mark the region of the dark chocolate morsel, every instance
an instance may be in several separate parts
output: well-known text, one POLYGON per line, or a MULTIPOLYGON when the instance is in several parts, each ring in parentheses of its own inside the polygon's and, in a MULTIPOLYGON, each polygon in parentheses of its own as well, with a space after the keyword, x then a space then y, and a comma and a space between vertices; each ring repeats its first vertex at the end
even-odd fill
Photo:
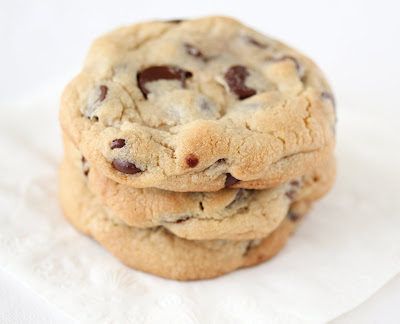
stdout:
POLYGON ((225 187, 227 187, 233 185, 240 181, 241 180, 239 180, 234 177, 229 173, 226 174, 225 187))
POLYGON ((289 211, 287 215, 287 216, 290 220, 294 222, 298 220, 300 217, 299 215, 291 211, 289 211))
POLYGON ((89 172, 90 171, 89 166, 85 157, 82 154, 81 163, 82 161, 82 166, 81 166, 83 174, 86 176, 88 176, 89 172))
POLYGON ((241 188, 237 191, 237 192, 234 198, 234 199, 229 203, 230 204, 225 207, 228 208, 233 204, 239 200, 243 196, 245 189, 241 188))
POLYGON ((299 61, 294 57, 289 55, 283 55, 285 56, 280 56, 282 57, 272 59, 273 62, 278 62, 287 60, 291 60, 295 65, 297 71, 299 72, 301 68, 299 61))
POLYGON ((125 140, 126 139, 115 139, 111 142, 110 147, 111 149, 120 148, 124 147, 126 143, 125 140))
POLYGON ((186 156, 186 161, 187 165, 191 168, 193 168, 197 166, 199 162, 199 159, 194 155, 192 154, 187 157, 186 156))
POLYGON ((170 20, 163 21, 167 23, 178 24, 184 21, 183 19, 174 19, 170 20))
POLYGON ((321 93, 321 97, 324 99, 330 100, 335 110, 336 108, 336 103, 334 97, 331 93, 325 91, 321 93))
POLYGON ((184 217, 180 217, 175 223, 181 223, 186 221, 191 218, 189 217, 191 216, 182 216, 184 217))
POLYGON ((267 48, 267 45, 262 43, 261 43, 253 38, 249 36, 245 35, 247 36, 242 37, 244 38, 246 42, 255 46, 263 49, 267 48))
POLYGON ((98 99, 99 102, 101 102, 106 98, 108 90, 108 87, 104 85, 101 85, 100 87, 100 91, 101 91, 100 95, 98 99))
POLYGON ((203 60, 201 61, 205 61, 205 58, 200 50, 195 47, 191 45, 186 43, 187 44, 184 44, 186 51, 188 54, 194 57, 203 60))
POLYGON ((297 193, 297 191, 292 189, 288 191, 284 194, 290 199, 293 200, 295 197, 297 193))
POLYGON ((240 188, 236 194, 234 200, 231 202, 233 203, 237 201, 243 196, 245 189, 241 188, 240 188))
POLYGON ((201 100, 199 105, 201 109, 201 110, 206 112, 211 111, 211 107, 209 102, 208 101, 203 99, 204 100, 201 100))
POLYGON ((300 184, 298 180, 294 180, 290 182, 290 185, 295 186, 299 186, 300 184))
POLYGON ((137 74, 137 79, 138 85, 143 94, 146 99, 147 95, 151 92, 146 88, 146 83, 159 80, 177 80, 181 82, 182 87, 185 87, 185 82, 186 78, 191 77, 193 73, 186 71, 174 66, 152 66, 143 70, 137 74))
POLYGON ((135 174, 143 171, 136 167, 136 165, 130 162, 121 160, 119 159, 114 159, 112 163, 113 167, 117 170, 123 173, 128 174, 135 174))
POLYGON ((253 242, 252 240, 247 243, 244 253, 242 254, 245 255, 250 251, 253 246, 253 242))
POLYGON ((249 73, 246 67, 238 65, 229 68, 226 72, 224 76, 227 83, 232 93, 233 93, 241 100, 249 97, 256 94, 256 90, 249 88, 245 85, 245 81, 249 73))

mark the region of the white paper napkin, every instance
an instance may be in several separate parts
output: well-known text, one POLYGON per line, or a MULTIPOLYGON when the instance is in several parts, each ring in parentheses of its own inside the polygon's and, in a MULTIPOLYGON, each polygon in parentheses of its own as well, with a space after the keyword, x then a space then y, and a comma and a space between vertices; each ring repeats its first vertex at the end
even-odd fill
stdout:
POLYGON ((263 265, 238 271, 213 280, 193 282, 174 282, 132 270, 120 263, 94 241, 76 232, 63 218, 57 200, 57 167, 62 155, 57 115, 58 99, 53 97, 36 101, 22 107, 0 107, 0 141, 1 145, 0 176, 0 266, 34 288, 39 293, 78 321, 88 323, 288 323, 324 323, 353 308, 370 296, 400 271, 400 211, 398 200, 400 180, 397 126, 399 118, 387 118, 346 111, 343 106, 339 118, 337 155, 339 163, 337 182, 332 192, 317 204, 279 255, 263 265))

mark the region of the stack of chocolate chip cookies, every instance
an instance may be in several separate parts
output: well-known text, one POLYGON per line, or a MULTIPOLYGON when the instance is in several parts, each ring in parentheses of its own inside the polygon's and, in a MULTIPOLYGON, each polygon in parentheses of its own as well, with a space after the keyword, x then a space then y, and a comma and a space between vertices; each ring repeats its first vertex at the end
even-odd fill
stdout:
POLYGON ((259 33, 230 18, 209 17, 195 20, 175 21, 152 21, 118 29, 98 39, 93 43, 81 72, 66 88, 62 96, 60 114, 65 154, 60 170, 60 201, 66 217, 80 231, 91 236, 124 263, 134 268, 168 278, 187 280, 210 278, 265 261, 280 250, 313 202, 328 192, 335 178, 335 105, 331 91, 321 72, 311 60, 283 44, 259 33))

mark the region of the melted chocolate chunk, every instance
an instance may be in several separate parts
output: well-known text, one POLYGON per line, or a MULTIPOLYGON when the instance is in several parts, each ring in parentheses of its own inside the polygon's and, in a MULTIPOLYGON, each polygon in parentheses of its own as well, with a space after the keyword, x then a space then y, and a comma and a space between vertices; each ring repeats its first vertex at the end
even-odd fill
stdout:
POLYGON ((110 147, 112 150, 116 148, 120 148, 124 147, 126 143, 125 140, 126 139, 115 139, 111 142, 110 147))
POLYGON ((84 176, 88 176, 90 170, 89 167, 88 163, 85 157, 82 154, 81 162, 82 160, 82 171, 84 175, 84 176))
POLYGON ((113 167, 117 170, 123 173, 128 174, 135 174, 143 171, 136 167, 136 165, 130 162, 121 160, 119 159, 114 159, 112 163, 113 167))
POLYGON ((297 71, 300 72, 301 66, 299 62, 295 57, 288 55, 284 55, 284 56, 277 58, 272 59, 273 62, 278 62, 286 60, 291 60, 295 65, 297 71))
POLYGON ((245 81, 249 73, 246 67, 238 65, 237 66, 233 66, 228 69, 224 76, 227 83, 232 93, 233 93, 241 100, 247 98, 256 94, 256 90, 249 88, 245 85, 245 81))
POLYGON ((328 92, 325 91, 321 93, 321 97, 324 99, 330 100, 335 110, 336 108, 336 103, 334 98, 332 94, 328 92))
POLYGON ((193 154, 189 155, 186 159, 186 162, 189 167, 192 168, 196 167, 198 165, 199 161, 199 159, 194 155, 193 154))
POLYGON ((298 180, 294 180, 290 182, 290 185, 295 186, 296 186, 296 187, 300 185, 300 182, 298 180))
POLYGON ((209 102, 206 100, 201 100, 200 105, 199 105, 201 109, 202 110, 206 112, 208 112, 212 110, 212 109, 209 102))
POLYGON ((233 201, 231 202, 233 203, 239 200, 243 195, 245 191, 245 189, 241 188, 240 188, 236 194, 236 195, 233 201))
POLYGON ((244 252, 243 255, 245 255, 249 252, 252 247, 253 243, 253 241, 249 241, 247 244, 244 252))
POLYGON ((180 19, 175 19, 171 20, 167 20, 163 22, 169 23, 178 24, 186 20, 180 19))
POLYGON ((289 211, 287 215, 287 216, 291 221, 296 222, 300 217, 299 215, 291 211, 289 211))
POLYGON ((288 191, 284 194, 291 200, 293 200, 295 197, 297 193, 297 191, 293 189, 292 189, 288 191))
POLYGON ((184 216, 180 218, 174 223, 181 223, 186 221, 190 219, 190 216, 184 216))
POLYGON ((245 191, 245 189, 241 188, 237 191, 237 192, 234 198, 226 207, 227 208, 231 207, 234 203, 241 199, 245 191))
POLYGON ((194 57, 203 60, 201 61, 205 61, 205 58, 200 50, 193 46, 189 44, 184 44, 186 51, 188 54, 194 57))
POLYGON ((239 180, 234 177, 229 173, 226 174, 225 187, 227 187, 233 185, 240 181, 241 180, 239 180))
POLYGON ((268 47, 266 44, 261 43, 253 38, 249 36, 245 36, 242 38, 244 38, 247 43, 248 41, 248 43, 260 48, 264 49, 268 47))
POLYGON ((101 85, 100 87, 100 91, 101 91, 100 95, 98 99, 99 102, 101 102, 106 98, 108 90, 108 87, 104 85, 101 85))
POLYGON ((186 78, 191 77, 193 73, 186 71, 174 66, 152 66, 145 69, 138 73, 137 76, 138 85, 144 96, 147 100, 147 96, 150 92, 146 87, 146 83, 159 80, 177 80, 181 82, 182 87, 185 87, 185 82, 186 78))

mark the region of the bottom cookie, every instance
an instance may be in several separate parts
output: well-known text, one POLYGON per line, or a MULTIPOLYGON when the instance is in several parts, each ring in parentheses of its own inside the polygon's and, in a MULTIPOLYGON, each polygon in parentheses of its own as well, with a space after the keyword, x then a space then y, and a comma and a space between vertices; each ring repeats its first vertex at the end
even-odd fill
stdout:
POLYGON ((88 188, 86 183, 81 176, 78 182, 66 172, 67 162, 63 161, 60 168, 60 201, 65 216, 75 228, 95 239, 121 261, 130 267, 166 278, 180 280, 192 280, 213 278, 240 268, 259 264, 274 256, 282 248, 302 217, 309 209, 310 203, 300 201, 293 204, 288 215, 281 223, 276 230, 264 239, 240 241, 220 240, 189 240, 178 237, 162 227, 143 229, 129 226, 113 215, 106 207, 102 206, 88 188))

